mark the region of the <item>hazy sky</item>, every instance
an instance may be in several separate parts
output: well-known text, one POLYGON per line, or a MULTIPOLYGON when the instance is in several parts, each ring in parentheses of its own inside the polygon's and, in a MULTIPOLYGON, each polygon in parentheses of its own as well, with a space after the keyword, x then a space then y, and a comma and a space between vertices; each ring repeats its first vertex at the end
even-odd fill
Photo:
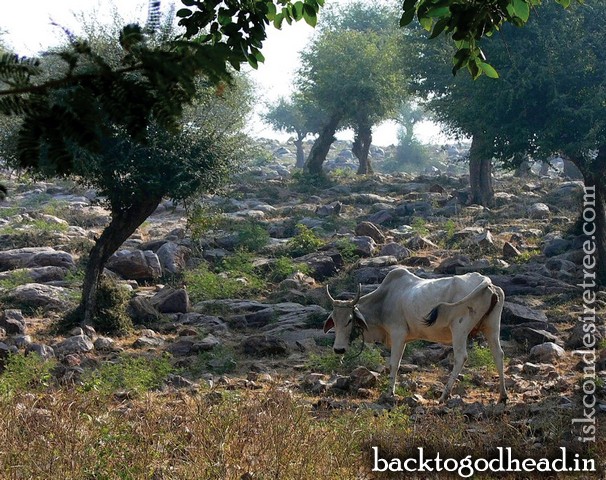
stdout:
MULTIPOLYGON (((28 0, 25 5, 14 1, 0 0, 3 4, 0 8, 0 31, 6 32, 4 38, 19 54, 32 55, 62 41, 64 34, 61 28, 54 26, 53 22, 76 33, 80 32, 81 14, 101 22, 111 22, 114 10, 127 22, 146 22, 148 0, 28 0)), ((292 79, 297 68, 299 60, 298 53, 306 45, 315 30, 302 21, 292 25, 285 24, 281 32, 271 27, 268 31, 268 38, 263 49, 266 60, 257 71, 252 70, 251 74, 263 97, 259 105, 282 96, 288 96, 292 89, 292 79)), ((373 133, 373 143, 377 145, 388 145, 396 142, 396 128, 394 124, 387 124, 375 129, 373 133)), ((257 120, 253 119, 251 129, 253 133, 260 136, 285 138, 289 135, 277 135, 257 120)), ((437 128, 426 124, 417 134, 425 141, 437 134, 437 128)), ((164 11, 169 8, 170 0, 162 0, 162 7, 164 11)), ((338 138, 350 138, 352 133, 343 133, 338 138)), ((178 9, 181 4, 178 0, 173 0, 178 9)))

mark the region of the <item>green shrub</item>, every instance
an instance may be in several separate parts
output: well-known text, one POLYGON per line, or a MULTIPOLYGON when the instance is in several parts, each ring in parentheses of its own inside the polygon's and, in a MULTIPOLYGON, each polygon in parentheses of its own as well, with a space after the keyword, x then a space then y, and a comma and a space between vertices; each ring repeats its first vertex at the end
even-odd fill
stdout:
POLYGON ((474 344, 472 348, 468 349, 468 358, 466 364, 469 367, 474 368, 478 368, 485 367, 489 369, 494 369, 496 368, 492 354, 490 348, 481 346, 474 344))
POLYGON ((206 300, 230 298, 236 298, 250 295, 260 292, 265 286, 264 281, 256 276, 247 273, 230 271, 226 272, 216 273, 212 272, 206 264, 202 264, 193 270, 187 270, 184 274, 184 282, 187 286, 190 298, 194 302, 206 300))
POLYGON ((271 265, 271 269, 268 276, 269 280, 273 282, 280 282, 298 271, 307 274, 310 272, 308 265, 301 263, 296 263, 289 257, 282 256, 276 259, 271 265))
POLYGON ((426 221, 422 218, 418 217, 414 217, 411 223, 411 225, 412 229, 418 234, 422 236, 428 235, 429 231, 426 225, 426 221))
POLYGON ((219 210, 213 207, 203 204, 195 204, 193 207, 189 208, 188 213, 186 227, 194 241, 199 241, 210 231, 218 229, 224 221, 224 218, 219 210))
POLYGON ((316 251, 325 245, 325 241, 318 237, 311 229, 306 226, 298 223, 296 227, 298 232, 295 236, 288 240, 286 245, 290 256, 296 258, 316 251))
POLYGON ((234 349, 224 346, 218 346, 210 351, 200 353, 192 365, 191 372, 195 375, 200 375, 201 373, 210 372, 220 375, 230 373, 236 370, 237 364, 234 349))
MULTIPOLYGON (((127 289, 111 280, 107 278, 103 278, 98 286, 95 310, 93 314, 93 327, 99 332, 112 335, 125 335, 132 331, 133 325, 132 320, 127 312, 129 302, 131 295, 127 289)), ((59 331, 66 331, 80 324, 84 314, 79 306, 66 314, 58 326, 59 331)))
POLYGON ((48 386, 52 379, 51 371, 56 366, 56 361, 46 361, 37 354, 33 353, 28 355, 10 354, 6 360, 4 370, 0 376, 0 397, 11 397, 17 393, 33 391, 39 390, 48 386))
POLYGON ((256 252, 267 246, 270 240, 270 236, 266 229, 260 224, 256 222, 246 222, 238 232, 238 246, 251 252, 256 252))
POLYGON ((351 240, 347 239, 341 239, 337 241, 336 246, 340 253, 343 259, 347 263, 353 263, 357 261, 361 256, 357 253, 357 248, 355 244, 351 240))
POLYGON ((164 379, 171 373, 175 371, 167 356, 151 358, 139 357, 134 357, 123 355, 114 363, 104 363, 97 369, 87 371, 83 377, 82 391, 95 391, 101 394, 111 394, 120 390, 125 390, 139 394, 160 387, 164 379))
POLYGON ((371 370, 377 370, 384 365, 384 360, 380 348, 373 346, 365 346, 360 354, 359 340, 352 344, 343 357, 334 353, 318 354, 310 354, 307 364, 308 368, 313 371, 329 374, 340 373, 347 373, 359 366, 363 366, 371 370))
POLYGON ((12 290, 18 286, 26 284, 32 282, 32 278, 28 271, 24 270, 17 270, 9 273, 8 278, 0 279, 0 289, 8 290, 12 290))

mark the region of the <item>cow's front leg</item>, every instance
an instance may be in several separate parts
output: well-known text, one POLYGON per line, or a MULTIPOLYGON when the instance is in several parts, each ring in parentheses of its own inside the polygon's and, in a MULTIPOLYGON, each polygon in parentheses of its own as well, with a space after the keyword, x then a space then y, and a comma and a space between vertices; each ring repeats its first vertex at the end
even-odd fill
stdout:
POLYGON ((393 342, 391 347, 390 360, 390 389, 391 395, 395 395, 395 389, 397 376, 399 369, 401 360, 406 346, 406 341, 404 337, 393 342))
POLYGON ((453 369, 448 380, 442 395, 439 400, 440 404, 449 398, 451 390, 461 371, 467 358, 467 350, 466 346, 467 338, 467 334, 456 332, 452 332, 453 341, 454 363, 453 369))

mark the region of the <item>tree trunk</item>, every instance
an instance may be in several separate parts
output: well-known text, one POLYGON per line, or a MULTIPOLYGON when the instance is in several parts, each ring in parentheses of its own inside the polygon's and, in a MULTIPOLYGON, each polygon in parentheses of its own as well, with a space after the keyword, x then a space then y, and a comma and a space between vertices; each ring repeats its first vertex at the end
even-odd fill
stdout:
POLYGON ((297 139, 293 142, 296 147, 296 161, 295 168, 303 168, 305 164, 305 156, 303 146, 303 141, 305 136, 303 136, 299 135, 297 139))
POLYGON ((330 149, 330 147, 335 140, 335 134, 342 116, 340 115, 333 115, 325 126, 321 130, 318 137, 312 147, 305 165, 305 170, 311 174, 318 175, 322 173, 322 166, 330 149))
POLYGON ((101 235, 91 250, 87 264, 83 284, 82 298, 79 307, 83 314, 82 325, 92 325, 95 311, 97 290, 106 262, 109 258, 157 208, 162 198, 154 196, 150 196, 132 205, 127 209, 112 213, 112 219, 110 223, 103 231, 101 235))
POLYGON ((374 173, 369 156, 369 151, 372 140, 372 130, 370 126, 358 126, 355 137, 352 149, 353 154, 359 159, 359 167, 357 174, 361 175, 374 173))
POLYGON ((488 156, 487 139, 483 134, 474 134, 472 140, 472 142, 469 153, 469 159, 471 199, 471 203, 478 204, 487 207, 491 207, 494 202, 494 192, 492 182, 492 159, 488 156))

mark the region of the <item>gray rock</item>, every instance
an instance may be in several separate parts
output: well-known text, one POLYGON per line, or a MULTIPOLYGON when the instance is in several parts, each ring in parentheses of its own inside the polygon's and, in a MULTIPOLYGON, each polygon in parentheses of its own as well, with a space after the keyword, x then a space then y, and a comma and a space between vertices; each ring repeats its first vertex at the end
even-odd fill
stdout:
POLYGON ((392 222, 394 218, 394 209, 384 209, 374 213, 368 217, 368 221, 374 224, 380 224, 378 225, 388 224, 392 222))
POLYGON ((515 258, 521 255, 521 253, 513 244, 509 242, 505 242, 504 246, 503 247, 503 256, 506 260, 507 259, 515 258))
POLYGON ((531 360, 536 360, 540 362, 547 362, 552 363, 557 360, 565 356, 565 352, 563 348, 556 344, 552 342, 547 342, 542 344, 536 345, 531 348, 529 358, 531 360))
POLYGON ((144 324, 156 321, 160 318, 160 314, 152 305, 149 298, 141 296, 136 296, 129 301, 127 309, 128 314, 132 318, 134 323, 144 324))
POLYGON ((472 238, 472 242, 473 244, 485 249, 494 247, 494 242, 493 237, 490 231, 487 230, 477 235, 472 238))
POLYGON ((94 342, 95 350, 99 351, 110 352, 116 350, 116 345, 114 340, 108 337, 104 337, 100 336, 94 342))
POLYGON ((26 332, 26 323, 24 318, 20 310, 12 309, 6 309, 0 316, 0 327, 4 329, 6 334, 11 335, 24 335, 26 332))
POLYGON ((355 235, 359 237, 369 237, 373 239, 377 244, 381 244, 385 243, 385 237, 381 230, 377 226, 370 222, 365 221, 358 224, 355 228, 355 235))
POLYGON ((0 271, 11 270, 22 268, 27 268, 53 266, 71 269, 75 269, 75 263, 71 254, 48 247, 30 247, 18 249, 0 251, 0 271))
POLYGON ((66 339, 54 346, 54 349, 57 355, 66 356, 66 355, 75 354, 85 353, 94 350, 94 344, 88 336, 82 335, 76 335, 78 336, 73 336, 66 339))
POLYGON ((125 279, 142 280, 148 280, 158 278, 162 275, 162 270, 157 256, 153 251, 127 250, 120 250, 110 257, 106 265, 107 269, 119 274, 125 279))
POLYGON ((288 354, 288 345, 282 340, 276 337, 268 335, 264 335, 262 336, 254 336, 246 338, 242 343, 242 347, 245 354, 255 356, 267 356, 278 355, 280 356, 288 354))
POLYGON ((295 262, 306 264, 310 269, 310 275, 316 280, 321 281, 329 277, 334 276, 343 265, 343 258, 339 252, 320 252, 316 253, 312 253, 295 259, 295 262))
POLYGON ((361 256, 365 257, 369 257, 373 255, 376 250, 377 246, 375 242, 372 237, 368 236, 356 236, 350 239, 355 248, 354 253, 361 256))
POLYGON ((181 272, 185 269, 191 250, 183 245, 179 245, 173 242, 166 242, 157 250, 156 254, 162 269, 165 274, 177 274, 181 272))
POLYGON ((379 381, 379 374, 376 372, 374 372, 363 366, 359 366, 353 371, 351 373, 349 377, 351 381, 352 388, 356 390, 360 388, 373 388, 377 386, 379 381))
POLYGON ((36 308, 41 307, 47 310, 65 310, 68 304, 67 297, 67 291, 63 288, 43 284, 29 283, 17 287, 7 294, 7 298, 13 303, 26 306, 29 308, 36 308))
POLYGON ((542 203, 533 203, 528 209, 528 217, 531 219, 544 219, 549 218, 550 214, 550 209, 546 204, 542 203))
POLYGON ((60 281, 64 280, 68 272, 68 269, 62 267, 52 266, 46 266, 44 267, 21 268, 0 273, 0 280, 9 279, 14 275, 21 275, 25 276, 33 283, 43 283, 55 281, 60 281))
POLYGON ((42 358, 46 360, 51 359, 55 357, 55 353, 53 348, 49 346, 44 344, 30 343, 25 348, 26 353, 33 353, 38 355, 42 358))
POLYGON ((544 312, 511 302, 505 301, 502 316, 502 324, 514 325, 531 322, 547 322, 548 319, 544 312))
POLYGON ((358 262, 359 267, 363 268, 368 267, 380 268, 385 267, 396 265, 398 264, 398 259, 393 256, 380 256, 376 257, 363 259, 358 262))
POLYGON ((417 251, 420 250, 431 250, 439 248, 437 245, 426 238, 416 235, 407 241, 406 245, 409 249, 417 251))
POLYGON ((526 345, 530 347, 542 344, 542 343, 551 342, 555 343, 559 340, 555 335, 548 332, 549 331, 525 327, 520 327, 512 329, 512 338, 522 345, 526 345))
POLYGON ((445 259, 433 270, 437 273, 453 275, 457 272, 457 268, 470 266, 472 264, 468 256, 462 255, 457 255, 445 259))
POLYGON ((379 256, 391 256, 395 257, 398 261, 411 256, 411 251, 407 248, 400 244, 395 242, 391 242, 382 246, 379 252, 379 256))
POLYGON ((188 295, 186 289, 174 289, 170 287, 164 287, 151 298, 150 302, 153 307, 161 313, 187 313, 191 307, 188 295))
POLYGON ((571 246, 571 242, 567 240, 559 238, 555 238, 547 242, 543 248, 543 254, 547 257, 551 257, 565 253, 571 246))
POLYGON ((570 332, 565 344, 566 349, 581 349, 586 347, 586 344, 590 344, 593 342, 598 343, 603 340, 603 336, 599 329, 592 329, 590 325, 584 322, 578 321, 570 332), (592 330, 591 333, 588 332, 592 330))
POLYGON ((337 201, 338 202, 333 202, 327 205, 322 205, 316 208, 315 212, 318 216, 322 217, 326 217, 337 216, 341 213, 342 209, 342 203, 337 201))
POLYGON ((154 348, 161 347, 165 345, 165 341, 159 337, 152 337, 144 335, 140 337, 132 344, 133 348, 141 349, 146 348, 154 348))

